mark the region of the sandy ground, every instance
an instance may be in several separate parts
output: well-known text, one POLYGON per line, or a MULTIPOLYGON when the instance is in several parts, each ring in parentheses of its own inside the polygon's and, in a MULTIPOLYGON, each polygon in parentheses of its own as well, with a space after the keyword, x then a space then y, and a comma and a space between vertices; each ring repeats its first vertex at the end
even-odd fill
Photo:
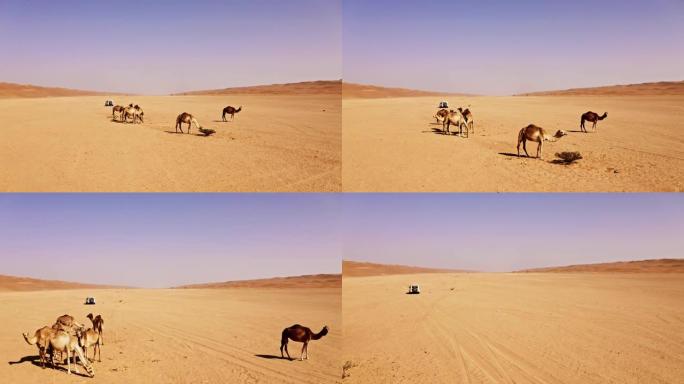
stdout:
POLYGON ((346 278, 343 283, 344 357, 348 383, 681 383, 684 375, 684 274, 473 274, 431 274, 346 278), (407 285, 414 281, 420 283, 423 293, 419 295, 404 295, 407 285))
MULTIPOLYGON (((380 99, 343 99, 343 191, 469 191, 473 192, 544 191, 684 191, 684 138, 680 135, 681 121, 684 116, 684 96, 578 97, 560 97, 446 97, 452 107, 472 105, 476 133, 468 139, 440 134, 441 125, 432 118, 440 97, 423 97, 380 99), (519 130, 532 122, 553 132, 560 128, 569 131, 569 135, 554 143, 544 144, 544 161, 517 157, 516 145, 519 130), (598 124, 598 133, 583 134, 578 132, 580 115, 588 110, 608 114, 608 118, 598 124), (584 159, 568 166, 551 163, 555 152, 580 151, 584 159)), ((536 142, 527 146, 531 155, 536 155, 536 142)))
MULTIPOLYGON (((340 289, 209 289, 205 290, 121 290, 55 291, 0 293, 0 321, 3 325, 0 335, 0 376, 7 383, 303 383, 331 383, 340 381, 341 316, 340 289), (101 363, 94 362, 96 378, 92 379, 77 375, 67 376, 66 372, 40 368, 32 360, 37 358, 37 349, 25 343, 20 333, 51 324, 57 316, 67 312, 90 324, 85 317, 89 311, 101 313, 105 320, 101 363), (331 333, 310 345, 310 359, 302 362, 280 359, 279 346, 282 329, 295 323, 300 323, 318 331, 327 323, 331 333), (86 295, 94 295, 99 303, 95 306, 83 306, 82 301, 86 295)), ((298 356, 301 344, 290 342, 290 352, 298 356)))
POLYGON ((0 114, 4 119, 3 139, 0 143, 0 191, 105 191, 109 192, 150 191, 339 191, 341 187, 341 170, 340 95, 281 96, 232 95, 224 96, 157 96, 114 98, 117 104, 137 103, 144 108, 145 124, 124 124, 111 121, 111 107, 103 107, 105 98, 100 96, 32 99, 0 99, 0 114), (184 111, 194 114, 200 123, 217 131, 215 135, 208 137, 174 134, 175 117, 184 111), (220 122, 221 109, 228 104, 245 107, 232 122, 220 122))

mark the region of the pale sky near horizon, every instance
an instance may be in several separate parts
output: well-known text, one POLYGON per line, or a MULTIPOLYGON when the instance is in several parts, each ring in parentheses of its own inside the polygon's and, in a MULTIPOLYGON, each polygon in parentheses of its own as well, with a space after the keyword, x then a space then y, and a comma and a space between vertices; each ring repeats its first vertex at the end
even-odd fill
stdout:
POLYGON ((340 273, 342 259, 397 264, 496 272, 548 266, 662 258, 681 258, 684 247, 684 194, 647 194, 205 194, 0 194, 0 274, 48 279, 156 288, 186 284, 322 273, 340 273))
POLYGON ((342 75, 341 48, 341 0, 181 0, 121 0, 114 2, 75 0, 56 1, 50 0, 2 0, 0 4, 0 42, 3 52, 0 81, 101 91, 149 94, 166 94, 175 92, 277 83, 340 79, 342 75))
POLYGON ((540 0, 500 1, 427 0, 418 2, 395 0, 345 0, 343 7, 343 74, 345 81, 395 87, 492 95, 505 95, 535 91, 659 81, 684 81, 684 2, 677 0, 636 1, 632 0, 564 1, 540 0))

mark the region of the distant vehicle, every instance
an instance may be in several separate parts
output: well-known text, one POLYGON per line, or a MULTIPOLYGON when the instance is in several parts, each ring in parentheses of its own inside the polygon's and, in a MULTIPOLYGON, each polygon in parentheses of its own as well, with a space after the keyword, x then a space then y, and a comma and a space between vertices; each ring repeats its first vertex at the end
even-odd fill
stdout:
POLYGON ((106 108, 108 106, 114 106, 113 100, 106 100, 105 103, 106 108))
POLYGON ((409 284, 408 294, 420 294, 420 288, 418 284, 411 284, 410 286, 409 284))
POLYGON ((441 101, 438 108, 449 108, 447 101, 441 101))
POLYGON ((95 299, 94 297, 87 297, 84 304, 87 305, 94 305, 96 304, 95 299))

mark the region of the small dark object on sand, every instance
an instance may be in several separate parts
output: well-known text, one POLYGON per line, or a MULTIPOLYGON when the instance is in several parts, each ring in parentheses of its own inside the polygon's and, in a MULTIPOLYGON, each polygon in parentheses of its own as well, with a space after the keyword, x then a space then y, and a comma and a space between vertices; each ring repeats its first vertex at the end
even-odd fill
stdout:
POLYGON ((552 162, 559 164, 571 164, 578 160, 582 159, 583 158, 580 152, 574 151, 576 152, 564 152, 556 153, 555 156, 559 159, 557 159, 552 162))
POLYGON ((199 130, 199 132, 203 134, 204 136, 208 136, 214 134, 216 131, 213 129, 204 128, 200 127, 199 130))

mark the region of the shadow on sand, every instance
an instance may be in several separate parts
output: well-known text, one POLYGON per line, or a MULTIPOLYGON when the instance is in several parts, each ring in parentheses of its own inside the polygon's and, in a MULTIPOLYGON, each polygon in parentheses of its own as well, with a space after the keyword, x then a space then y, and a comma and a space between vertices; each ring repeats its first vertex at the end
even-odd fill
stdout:
MULTIPOLYGON (((20 364, 27 362, 29 362, 37 367, 43 368, 42 364, 38 355, 28 355, 30 356, 25 356, 20 359, 16 361, 9 361, 8 363, 9 365, 20 364)), ((59 365, 54 367, 47 365, 44 369, 53 369, 64 372, 67 372, 67 367, 59 365)), ((76 371, 72 368, 72 374, 87 378, 90 378, 90 376, 76 371)))
MULTIPOLYGON (((179 132, 167 130, 162 131, 168 134, 177 134, 182 135, 180 134, 187 135, 189 134, 186 132, 179 132)), ((191 136, 207 137, 211 135, 209 135, 194 133, 190 133, 191 136)))
POLYGON ((265 359, 273 359, 290 360, 287 358, 281 357, 281 356, 265 354, 255 354, 254 356, 265 359))

